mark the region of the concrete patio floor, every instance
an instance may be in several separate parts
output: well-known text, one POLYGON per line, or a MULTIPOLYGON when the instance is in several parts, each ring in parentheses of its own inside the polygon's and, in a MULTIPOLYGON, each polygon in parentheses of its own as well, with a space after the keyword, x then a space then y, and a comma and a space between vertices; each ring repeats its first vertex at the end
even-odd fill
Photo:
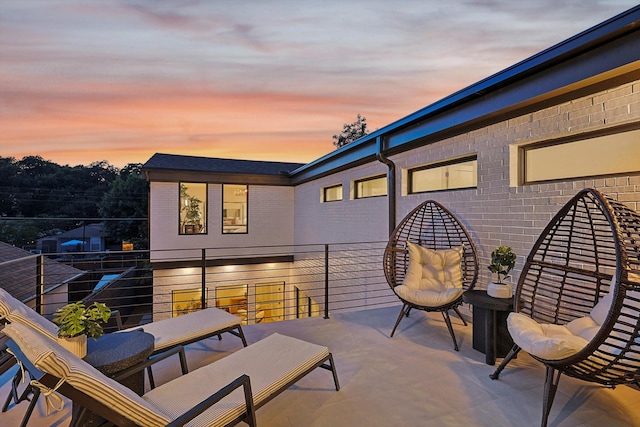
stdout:
MULTIPOLYGON (((379 427, 402 426, 514 426, 523 427, 540 425, 544 376, 543 366, 523 352, 502 374, 497 382, 488 378, 495 368, 484 363, 485 356, 472 348, 472 325, 465 327, 457 317, 452 318, 461 351, 456 353, 441 315, 415 311, 401 323, 394 337, 388 338, 400 306, 363 311, 333 314, 330 319, 314 318, 246 326, 244 330, 249 344, 276 332, 328 346, 334 357, 342 389, 336 393, 329 370, 318 369, 257 411, 258 425, 262 427, 321 427, 360 426, 379 427)), ((640 426, 640 391, 623 385, 612 390, 563 376, 549 418, 549 426, 608 426, 640 426)), ((240 347, 240 340, 227 334, 219 342, 216 337, 187 347, 190 369, 209 363, 240 347)), ((70 403, 61 411, 46 416, 44 401, 41 397, 28 426, 65 426, 69 425, 70 403)), ((24 402, 0 414, 0 426, 18 426, 28 404, 24 402)), ((179 373, 177 360, 166 360, 154 369, 157 384, 166 381, 179 373)), ((3 375, 0 398, 4 399, 8 392, 7 375, 3 375)))

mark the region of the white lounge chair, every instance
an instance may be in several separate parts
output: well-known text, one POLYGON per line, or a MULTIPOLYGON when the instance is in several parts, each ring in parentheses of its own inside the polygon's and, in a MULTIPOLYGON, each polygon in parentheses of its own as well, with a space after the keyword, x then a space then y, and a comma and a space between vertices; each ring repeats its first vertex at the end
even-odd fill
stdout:
MULTIPOLYGON (((107 377, 81 359, 27 326, 17 323, 5 325, 5 334, 11 339, 7 344, 24 368, 29 371, 34 383, 47 395, 52 389, 70 398, 73 402, 119 426, 176 426, 183 425, 216 426, 229 426, 244 421, 251 426, 255 426, 255 410, 281 393, 317 367, 332 370, 336 391, 340 388, 332 356, 326 347, 278 334, 274 334, 212 363, 166 383, 139 396, 113 379, 107 377)), ((81 421, 76 411, 70 426, 77 426, 81 421)))

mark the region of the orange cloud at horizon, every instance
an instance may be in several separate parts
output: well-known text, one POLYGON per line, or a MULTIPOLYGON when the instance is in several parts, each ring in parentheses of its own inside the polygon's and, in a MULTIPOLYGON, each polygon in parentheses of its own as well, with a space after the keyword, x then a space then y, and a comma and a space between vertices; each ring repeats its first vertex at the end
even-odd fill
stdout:
POLYGON ((490 2, 463 1, 443 3, 439 1, 330 0, 304 5, 283 0, 235 2, 223 8, 216 2, 182 2, 178 8, 170 2, 129 2, 120 0, 87 3, 82 0, 58 0, 54 2, 0 2, 0 156, 20 158, 34 154, 62 165, 88 164, 104 160, 119 168, 129 163, 144 163, 156 152, 202 156, 307 163, 334 150, 332 137, 360 114, 367 118, 370 131, 380 128, 612 16, 635 4, 633 0, 616 0, 616 6, 597 0, 574 2, 497 0, 490 2))

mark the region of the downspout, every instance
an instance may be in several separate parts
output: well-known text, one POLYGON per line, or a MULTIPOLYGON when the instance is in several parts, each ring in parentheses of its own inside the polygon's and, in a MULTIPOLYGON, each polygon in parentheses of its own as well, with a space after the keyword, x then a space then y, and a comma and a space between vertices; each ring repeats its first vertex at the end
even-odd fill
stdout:
POLYGON ((396 226, 396 176, 395 172, 396 168, 395 164, 383 154, 381 135, 376 138, 376 156, 377 160, 387 165, 388 166, 387 179, 388 208, 389 236, 392 234, 396 226))

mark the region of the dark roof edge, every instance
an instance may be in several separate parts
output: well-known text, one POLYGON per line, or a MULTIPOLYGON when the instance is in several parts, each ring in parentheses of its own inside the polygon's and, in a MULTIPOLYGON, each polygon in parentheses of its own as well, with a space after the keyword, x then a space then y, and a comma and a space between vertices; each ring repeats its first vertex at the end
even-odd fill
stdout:
POLYGON ((459 105, 475 100, 479 97, 500 89, 568 59, 579 55, 588 50, 616 39, 639 29, 640 19, 640 4, 584 31, 525 59, 478 82, 473 84, 369 134, 357 141, 342 147, 291 172, 294 184, 308 181, 313 174, 312 170, 317 169, 320 175, 325 175, 342 168, 351 163, 361 161, 362 157, 375 155, 375 142, 377 137, 383 137, 459 105))

